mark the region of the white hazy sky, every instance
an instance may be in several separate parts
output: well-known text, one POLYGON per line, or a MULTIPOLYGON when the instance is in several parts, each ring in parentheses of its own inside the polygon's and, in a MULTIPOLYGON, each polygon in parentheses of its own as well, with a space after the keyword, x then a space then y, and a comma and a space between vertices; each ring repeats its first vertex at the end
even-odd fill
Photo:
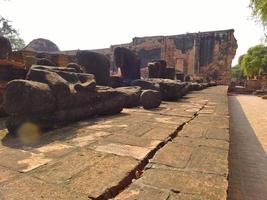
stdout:
POLYGON ((12 0, 8 1, 0 0, 0 15, 13 21, 13 26, 19 30, 22 38, 27 43, 36 38, 46 38, 56 43, 61 50, 84 49, 95 49, 108 47, 113 44, 126 43, 131 41, 133 37, 160 35, 169 35, 182 34, 188 32, 209 31, 227 29, 235 29, 235 35, 238 41, 239 46, 234 64, 236 63, 238 56, 246 52, 248 48, 261 42, 263 31, 261 26, 256 24, 250 17, 249 0, 143 0, 12 0))

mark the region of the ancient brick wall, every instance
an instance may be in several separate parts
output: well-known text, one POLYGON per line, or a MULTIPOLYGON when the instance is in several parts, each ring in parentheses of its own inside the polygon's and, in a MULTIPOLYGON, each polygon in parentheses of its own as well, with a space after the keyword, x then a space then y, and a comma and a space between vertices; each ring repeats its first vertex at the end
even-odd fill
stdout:
POLYGON ((235 55, 237 46, 237 42, 234 36, 234 30, 226 30, 224 31, 220 31, 186 34, 182 35, 168 36, 154 37, 134 38, 132 44, 131 48, 137 52, 141 59, 142 67, 146 66, 147 62, 154 59, 166 59, 168 66, 173 66, 178 70, 197 78, 204 78, 208 77, 222 84, 228 84, 231 78, 231 74, 230 72, 232 61, 235 55))
MULTIPOLYGON (((141 67, 143 68, 147 67, 147 63, 153 60, 165 59, 169 67, 175 67, 176 70, 187 74, 196 79, 201 78, 208 78, 214 80, 220 84, 229 84, 231 77, 231 69, 232 61, 235 55, 237 47, 237 41, 234 36, 234 30, 223 30, 221 31, 202 32, 194 33, 189 33, 181 35, 165 36, 139 37, 134 37, 131 43, 112 45, 110 48, 91 50, 105 55, 110 59, 112 72, 116 70, 113 53, 116 47, 126 47, 136 52, 139 56, 141 60, 141 67)), ((75 57, 77 50, 70 51, 63 51, 55 53, 47 53, 45 57, 50 58, 57 66, 64 66, 69 62, 75 62, 75 57)), ((12 60, 19 62, 25 63, 27 67, 31 65, 32 59, 28 57, 35 57, 37 52, 24 51, 16 53, 14 51, 12 60)))
POLYGON ((223 30, 221 31, 190 33, 181 35, 165 36, 139 37, 133 38, 133 42, 125 44, 113 45, 108 49, 104 49, 104 52, 102 49, 92 50, 101 53, 105 53, 110 58, 112 69, 115 69, 113 55, 113 50, 119 46, 128 48, 134 50, 139 56, 141 60, 141 66, 146 68, 148 61, 160 59, 166 59, 168 66, 174 67, 178 70, 195 78, 208 78, 215 80, 221 84, 229 84, 231 77, 231 65, 237 49, 237 41, 234 36, 234 30, 223 30))

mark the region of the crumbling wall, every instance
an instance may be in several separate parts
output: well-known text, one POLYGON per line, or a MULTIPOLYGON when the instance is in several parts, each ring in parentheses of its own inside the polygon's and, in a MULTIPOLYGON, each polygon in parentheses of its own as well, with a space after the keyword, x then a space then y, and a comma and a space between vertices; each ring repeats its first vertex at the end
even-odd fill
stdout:
MULTIPOLYGON (((167 61, 167 66, 175 67, 176 71, 179 71, 189 75, 195 78, 208 78, 216 81, 220 84, 229 84, 231 77, 231 65, 237 49, 237 41, 234 36, 234 30, 223 30, 221 31, 202 32, 196 33, 190 33, 181 35, 165 36, 135 37, 131 43, 116 45, 111 46, 109 50, 105 48, 105 54, 109 56, 111 63, 111 70, 115 69, 113 53, 114 49, 119 46, 128 48, 134 51, 139 57, 141 61, 141 68, 145 68, 150 61, 163 59, 167 61)), ((99 52, 101 49, 93 51, 99 52)))

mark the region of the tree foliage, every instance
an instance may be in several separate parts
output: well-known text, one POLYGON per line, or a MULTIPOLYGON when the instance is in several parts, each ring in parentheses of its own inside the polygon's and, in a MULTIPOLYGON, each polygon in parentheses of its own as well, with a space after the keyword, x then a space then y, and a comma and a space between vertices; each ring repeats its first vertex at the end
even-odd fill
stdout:
POLYGON ((239 58, 239 65, 241 69, 245 76, 252 78, 257 75, 258 75, 263 72, 267 72, 267 46, 263 45, 258 45, 249 49, 247 53, 239 58))
POLYGON ((236 78, 236 79, 240 80, 245 78, 244 74, 239 64, 235 65, 235 66, 231 68, 231 74, 232 78, 236 78))
POLYGON ((18 30, 14 29, 10 23, 11 23, 10 21, 6 19, 1 16, 0 17, 0 36, 3 36, 9 39, 11 43, 13 51, 14 50, 19 50, 25 47, 25 43, 23 39, 21 38, 20 37, 18 30))
POLYGON ((252 9, 252 14, 257 20, 261 21, 265 28, 267 25, 267 0, 250 0, 250 6, 252 9))

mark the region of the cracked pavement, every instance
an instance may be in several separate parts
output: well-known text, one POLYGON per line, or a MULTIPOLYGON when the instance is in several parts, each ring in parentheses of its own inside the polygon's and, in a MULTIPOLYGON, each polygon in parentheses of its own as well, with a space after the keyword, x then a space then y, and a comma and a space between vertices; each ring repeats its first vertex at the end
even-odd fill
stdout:
POLYGON ((22 144, 14 138, 9 137, 4 128, 0 134, 1 141, 0 146, 0 199, 36 199, 105 199, 128 200, 138 199, 142 200, 151 199, 163 200, 190 199, 227 199, 228 179, 229 125, 229 119, 227 93, 227 86, 216 86, 199 91, 191 92, 181 99, 173 102, 163 102, 159 108, 152 110, 145 110, 141 108, 125 109, 118 115, 90 119, 71 124, 65 127, 43 134, 38 144, 27 146, 22 144))

